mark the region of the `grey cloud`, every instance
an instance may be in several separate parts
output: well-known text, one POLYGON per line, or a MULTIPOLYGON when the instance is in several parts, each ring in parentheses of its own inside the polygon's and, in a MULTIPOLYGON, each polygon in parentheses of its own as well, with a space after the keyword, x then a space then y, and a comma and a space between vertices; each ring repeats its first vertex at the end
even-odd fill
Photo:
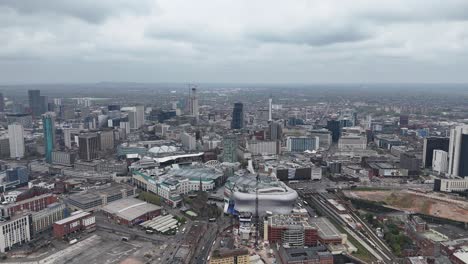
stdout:
POLYGON ((26 15, 39 14, 51 14, 61 16, 69 16, 94 24, 103 22, 109 17, 123 13, 128 13, 145 14, 151 11, 151 1, 148 0, 140 1, 136 5, 134 1, 116 0, 35 0, 31 1, 13 0, 0 0, 0 7, 9 8, 14 10, 19 13, 26 15))
POLYGON ((319 31, 313 28, 306 30, 299 30, 291 32, 262 32, 248 33, 247 36, 261 42, 269 42, 304 45, 317 46, 323 46, 342 43, 355 42, 363 41, 372 37, 370 33, 350 28, 333 29, 325 27, 319 31))

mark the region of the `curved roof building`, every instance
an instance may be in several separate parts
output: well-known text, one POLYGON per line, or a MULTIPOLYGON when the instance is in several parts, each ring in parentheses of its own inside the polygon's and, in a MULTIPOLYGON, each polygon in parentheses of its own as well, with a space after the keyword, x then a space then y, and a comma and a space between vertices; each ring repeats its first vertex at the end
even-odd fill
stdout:
MULTIPOLYGON (((264 215, 268 211, 277 214, 287 214, 291 212, 298 196, 297 192, 287 186, 282 182, 274 178, 261 176, 258 186, 259 208, 259 215, 264 215)), ((229 178, 225 186, 225 212, 248 212, 255 213, 256 187, 256 176, 252 175, 247 176, 235 177, 229 178)))

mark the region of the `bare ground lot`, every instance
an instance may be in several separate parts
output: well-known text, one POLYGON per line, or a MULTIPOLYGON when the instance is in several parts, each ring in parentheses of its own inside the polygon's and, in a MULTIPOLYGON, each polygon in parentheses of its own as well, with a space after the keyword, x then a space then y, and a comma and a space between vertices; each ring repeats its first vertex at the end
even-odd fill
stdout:
POLYGON ((420 194, 409 191, 388 191, 380 190, 378 191, 346 191, 344 192, 347 197, 379 202, 383 202, 390 207, 400 210, 420 213, 434 216, 458 221, 463 222, 468 222, 468 202, 464 202, 450 199, 441 195, 435 194, 420 194))

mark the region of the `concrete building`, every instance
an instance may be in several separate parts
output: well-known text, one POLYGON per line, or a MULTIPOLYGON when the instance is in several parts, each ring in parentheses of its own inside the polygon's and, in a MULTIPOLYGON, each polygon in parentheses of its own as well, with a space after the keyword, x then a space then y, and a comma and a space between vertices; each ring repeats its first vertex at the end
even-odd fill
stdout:
POLYGON ((329 130, 325 129, 315 129, 317 130, 312 130, 309 132, 309 136, 313 138, 316 137, 320 138, 319 139, 319 147, 324 149, 328 149, 332 143, 332 134, 329 130))
POLYGON ((433 155, 433 159, 431 163, 433 171, 438 173, 439 174, 443 174, 447 173, 448 169, 448 154, 446 151, 440 150, 435 149, 433 155))
POLYGON ((108 130, 106 131, 102 131, 98 132, 99 144, 99 150, 104 151, 109 150, 113 150, 115 146, 114 139, 114 131, 112 130, 108 130))
POLYGON ((198 121, 199 115, 199 108, 198 97, 196 88, 192 88, 191 90, 190 101, 190 114, 196 118, 198 121))
POLYGON ((24 130, 22 125, 17 123, 13 124, 8 125, 8 132, 10 151, 10 157, 13 158, 23 158, 25 154, 24 135, 24 130))
POLYGON ((280 122, 277 122, 271 121, 269 125, 269 135, 268 139, 276 141, 277 140, 281 140, 283 132, 282 131, 282 126, 280 122))
POLYGON ((447 192, 463 192, 468 190, 468 177, 464 178, 466 179, 435 179, 434 182, 434 191, 447 192))
MULTIPOLYGON (((72 147, 72 142, 74 142, 75 135, 78 135, 80 131, 79 129, 71 128, 64 128, 63 130, 62 128, 64 140, 64 144, 66 148, 71 149, 72 147)), ((77 141, 76 143, 78 143, 77 141)))
POLYGON ((308 220, 308 215, 295 214, 290 214, 286 215, 274 215, 267 218, 264 223, 264 235, 263 233, 264 240, 268 240, 270 244, 277 243, 289 247, 293 247, 316 246, 318 241, 318 230, 313 226, 311 226, 308 220))
POLYGON ((223 156, 223 162, 228 162, 232 163, 237 162, 237 151, 238 145, 237 136, 235 135, 227 135, 223 137, 223 143, 222 141, 223 147, 223 153, 222 158, 223 156))
POLYGON ((338 146, 340 150, 351 150, 366 149, 367 147, 367 140, 365 136, 353 135, 344 135, 339 139, 338 144, 338 146))
POLYGON ((319 145, 319 141, 318 137, 313 138, 311 137, 288 137, 286 142, 287 150, 291 152, 303 152, 307 150, 309 151, 316 150, 318 149, 319 145))
POLYGON ((3 253, 13 248, 14 246, 28 243, 32 239, 31 220, 31 214, 22 214, 14 217, 7 221, 0 222, 0 252, 3 253))
POLYGON ((448 174, 452 176, 462 176, 460 177, 468 176, 468 125, 463 126, 459 126, 451 130, 450 134, 449 151, 449 169, 448 174))
POLYGON ((76 155, 77 154, 69 152, 63 151, 53 151, 51 154, 52 160, 52 164, 56 165, 71 166, 75 163, 76 155))
POLYGON ((87 190, 83 192, 71 195, 66 199, 68 206, 73 209, 86 211, 90 211, 97 210, 101 208, 111 202, 116 201, 128 197, 134 197, 136 194, 136 187, 131 186, 124 184, 118 184, 114 183, 87 190))
POLYGON ((195 150, 196 148, 196 140, 195 136, 192 135, 185 132, 180 135, 180 139, 184 148, 189 151, 195 150))
POLYGON ((317 246, 319 247, 297 248, 290 248, 280 247, 278 252, 280 260, 280 263, 285 264, 333 264, 333 255, 329 252, 325 246, 317 246))
POLYGON ((52 229, 54 223, 62 219, 66 216, 66 208, 65 204, 61 203, 54 203, 49 205, 44 209, 40 211, 33 213, 31 218, 32 222, 32 227, 33 235, 52 229))
POLYGON ((47 111, 47 97, 43 96, 42 95, 41 97, 40 90, 28 90, 28 94, 29 104, 31 111, 32 114, 34 118, 38 118, 39 117, 47 111))
POLYGON ((280 141, 273 140, 271 141, 262 141, 254 140, 252 141, 247 141, 246 145, 246 149, 253 155, 276 155, 280 153, 280 141))
POLYGON ((73 233, 85 231, 94 231, 96 224, 95 216, 88 212, 77 211, 72 213, 69 217, 65 218, 54 223, 53 228, 53 233, 55 238, 62 239, 68 236, 73 233))
POLYGON ((98 158, 99 142, 98 135, 95 133, 88 133, 84 134, 80 134, 78 137, 79 145, 79 158, 82 160, 86 161, 90 161, 98 158))

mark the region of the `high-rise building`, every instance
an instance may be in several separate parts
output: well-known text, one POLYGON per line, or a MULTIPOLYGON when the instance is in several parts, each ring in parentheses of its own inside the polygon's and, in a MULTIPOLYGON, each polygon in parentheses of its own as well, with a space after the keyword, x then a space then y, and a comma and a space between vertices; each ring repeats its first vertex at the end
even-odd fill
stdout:
POLYGON ((272 121, 269 125, 269 139, 272 140, 281 140, 282 138, 282 127, 281 123, 272 121))
POLYGON ((288 137, 287 140, 287 147, 288 151, 293 152, 303 152, 307 150, 311 151, 314 150, 318 149, 319 145, 319 141, 318 137, 313 137, 315 138, 309 137, 288 137))
POLYGON ((24 130, 22 125, 17 123, 13 123, 15 124, 11 124, 8 126, 8 130, 10 149, 10 157, 13 158, 23 158, 25 153, 24 136, 24 130))
POLYGON ((269 117, 268 121, 270 121, 271 123, 272 119, 272 99, 270 96, 269 101, 269 117))
POLYGON ((180 137, 183 147, 187 150, 191 151, 196 149, 196 140, 195 136, 185 132, 181 134, 180 137))
POLYGON ((5 106, 3 93, 0 93, 0 112, 4 112, 5 110, 5 106))
POLYGON ((409 116, 407 115, 402 114, 401 116, 400 114, 399 123, 400 127, 408 127, 409 121, 409 116))
POLYGON ((432 169, 433 171, 438 173, 440 174, 444 174, 447 172, 448 166, 448 154, 446 151, 440 150, 435 149, 433 152, 432 169))
POLYGON ((192 88, 191 91, 190 101, 191 109, 191 115, 198 119, 199 115, 199 110, 198 97, 196 88, 192 88))
POLYGON ((82 134, 78 136, 79 146, 79 158, 82 160, 86 161, 90 161, 98 158, 99 142, 98 135, 95 133, 85 133, 87 134, 82 134))
POLYGON ((103 151, 107 150, 111 150, 114 149, 114 131, 112 130, 108 130, 106 131, 101 131, 98 133, 99 137, 99 149, 103 151))
POLYGON ((237 136, 235 135, 226 135, 223 139, 223 162, 228 162, 232 163, 237 162, 237 149, 238 145, 237 136))
POLYGON ((242 129, 244 124, 244 121, 243 104, 239 102, 234 104, 233 112, 232 114, 231 129, 242 129))
POLYGON ((329 120, 327 123, 327 129, 331 131, 332 135, 332 142, 337 143, 339 139, 341 134, 341 131, 340 122, 336 120, 329 120))
POLYGON ((54 117, 51 113, 47 113, 42 116, 43 126, 44 141, 45 147, 45 154, 47 164, 52 162, 52 152, 55 148, 55 141, 56 137, 55 132, 55 124, 54 117))
POLYGON ((40 95, 40 90, 28 90, 29 104, 31 111, 32 115, 36 118, 39 117, 47 111, 47 97, 43 96, 40 95))
POLYGON ((452 176, 459 176, 461 177, 468 176, 468 125, 464 125, 452 129, 450 133, 449 152, 449 169, 448 174, 452 176))
POLYGON ((129 111, 128 114, 128 119, 130 124, 130 128, 136 130, 140 128, 144 125, 145 119, 144 113, 145 109, 143 105, 139 105, 134 107, 133 111, 129 111))
POLYGON ((449 138, 439 137, 428 137, 424 139, 423 152, 423 156, 422 160, 424 169, 425 168, 431 168, 432 166, 433 156, 434 150, 441 150, 447 152, 448 152, 449 148, 449 138))

